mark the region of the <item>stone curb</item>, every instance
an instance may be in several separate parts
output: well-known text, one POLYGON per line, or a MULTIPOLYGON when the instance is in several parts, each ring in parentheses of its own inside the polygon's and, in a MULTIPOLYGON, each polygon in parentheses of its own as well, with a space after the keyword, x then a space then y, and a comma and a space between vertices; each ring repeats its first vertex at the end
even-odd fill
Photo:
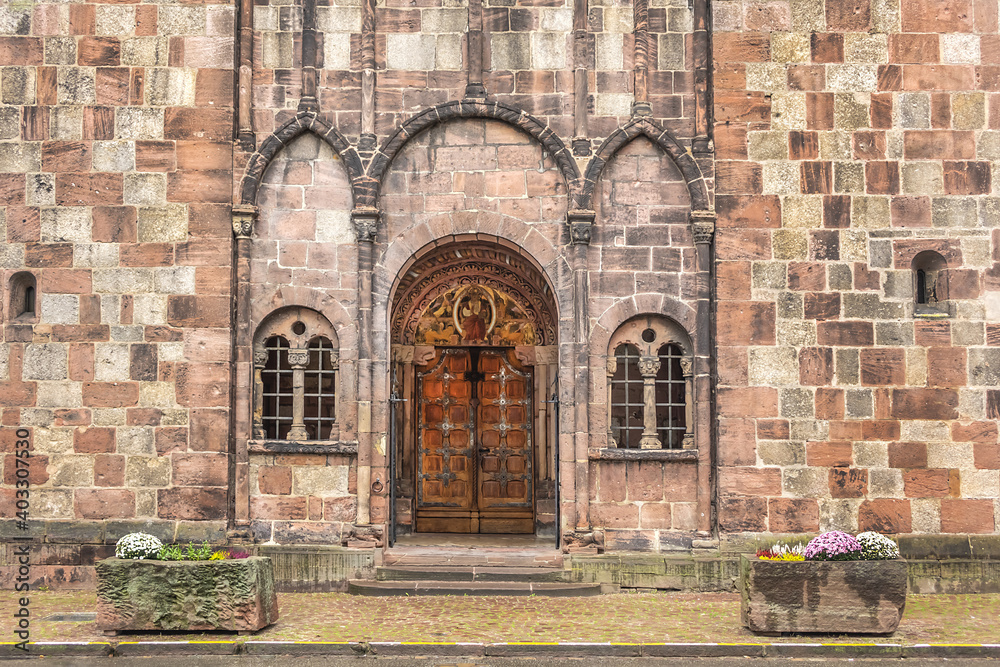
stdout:
POLYGON ((371 642, 367 645, 369 649, 369 655, 392 657, 413 657, 417 656, 442 657, 462 656, 467 657, 484 657, 486 645, 479 643, 421 642, 371 642))
POLYGON ((116 643, 114 655, 120 657, 171 656, 202 655, 233 655, 239 652, 239 643, 234 641, 121 641, 116 643))
POLYGON ((552 656, 556 655, 571 657, 597 656, 604 657, 641 657, 642 644, 587 643, 583 642, 551 643, 539 642, 537 643, 494 643, 484 645, 485 655, 492 657, 526 657, 542 655, 552 656))
POLYGON ((574 642, 534 643, 364 642, 232 641, 132 641, 110 642, 31 642, 27 653, 16 648, 13 642, 0 642, 0 660, 31 657, 137 657, 203 655, 374 656, 397 657, 415 656, 434 657, 530 657, 535 656, 600 657, 764 657, 801 658, 1000 658, 1000 644, 919 644, 909 645, 886 643, 686 643, 630 644, 574 642))
POLYGON ((107 657, 114 654, 114 646, 108 642, 28 642, 28 652, 15 648, 15 643, 9 642, 0 643, 0 659, 10 659, 32 657, 107 657))

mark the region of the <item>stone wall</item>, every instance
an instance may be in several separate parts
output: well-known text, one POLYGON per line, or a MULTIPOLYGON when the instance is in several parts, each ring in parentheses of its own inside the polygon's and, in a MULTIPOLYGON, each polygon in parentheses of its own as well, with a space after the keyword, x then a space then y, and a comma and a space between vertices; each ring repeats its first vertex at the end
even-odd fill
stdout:
POLYGON ((106 542, 124 528, 145 526, 171 540, 232 537, 336 543, 386 519, 385 448, 391 343, 388 326, 393 285, 414 254, 436 242, 472 240, 518 246, 548 279, 559 311, 559 512, 564 533, 605 530, 611 547, 686 548, 693 535, 875 529, 893 533, 996 533, 1000 514, 1000 273, 1000 197, 992 173, 1000 158, 1000 53, 996 0, 722 1, 713 3, 712 59, 708 64, 704 0, 655 0, 651 4, 485 1, 356 4, 353 0, 252 3, 252 22, 231 1, 182 4, 9 3, 0 8, 0 212, 3 338, 0 342, 0 514, 15 515, 15 429, 32 431, 31 515, 55 542, 106 542), (268 451, 251 443, 252 335, 269 313, 292 304, 320 311, 337 331, 341 379, 337 452, 268 451), (656 313, 675 320, 692 340, 694 452, 677 460, 608 458, 606 380, 609 337, 629 317, 656 313), (37 284, 37 310, 24 313, 24 285, 37 284))
POLYGON ((719 523, 721 531, 877 530, 892 533, 993 533, 1000 519, 1000 461, 997 444, 1000 290, 996 277, 1000 252, 1000 201, 992 176, 1000 133, 996 2, 915 0, 850 3, 794 1, 777 3, 721 2, 714 3, 715 130, 718 179, 716 260, 718 307, 719 523), (929 249, 944 258, 947 293, 930 313, 917 304, 914 256, 929 249))
MULTIPOLYGON (((32 442, 30 518, 65 521, 66 538, 87 541, 86 522, 118 522, 150 528, 174 539, 182 521, 202 522, 198 531, 180 531, 183 539, 217 538, 228 513, 229 332, 234 8, 225 4, 183 5, 24 2, 0 7, 0 61, 3 65, 0 116, 0 181, 3 193, 4 332, 0 350, 0 403, 3 407, 4 484, 0 490, 0 511, 5 519, 14 517, 14 441, 17 426, 29 428, 32 442), (29 271, 37 281, 38 308, 33 315, 5 297, 11 273, 29 271)), ((59 524, 44 528, 58 541, 59 524)))

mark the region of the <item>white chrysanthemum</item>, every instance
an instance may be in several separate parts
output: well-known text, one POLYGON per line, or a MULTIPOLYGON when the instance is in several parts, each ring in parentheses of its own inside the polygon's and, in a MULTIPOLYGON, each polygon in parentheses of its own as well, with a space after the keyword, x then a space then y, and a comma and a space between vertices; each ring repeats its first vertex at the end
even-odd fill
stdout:
POLYGON ((116 548, 115 553, 116 557, 124 559, 136 559, 141 560, 155 556, 163 546, 162 542, 154 536, 140 532, 127 534, 116 543, 116 548))
POLYGON ((869 531, 858 534, 856 538, 862 547, 861 558, 865 560, 883 560, 899 558, 900 554, 897 544, 891 539, 879 533, 872 531, 869 531))

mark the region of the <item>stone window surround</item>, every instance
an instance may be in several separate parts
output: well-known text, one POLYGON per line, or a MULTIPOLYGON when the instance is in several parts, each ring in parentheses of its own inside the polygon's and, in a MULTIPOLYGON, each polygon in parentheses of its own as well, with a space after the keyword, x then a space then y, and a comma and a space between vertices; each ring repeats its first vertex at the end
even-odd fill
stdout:
POLYGON ((7 319, 11 322, 23 324, 37 323, 39 315, 39 295, 37 289, 37 278, 31 271, 18 271, 11 276, 8 283, 7 319), (33 293, 33 306, 30 311, 25 308, 28 289, 33 293))
POLYGON ((949 317, 950 312, 948 297, 948 264, 944 257, 939 253, 933 250, 925 250, 916 254, 911 262, 914 311, 914 319, 941 319, 949 317))
POLYGON ((309 356, 309 342, 318 337, 325 337, 333 346, 332 358, 334 370, 338 370, 339 350, 339 340, 333 327, 323 315, 309 308, 292 306, 276 311, 267 316, 255 333, 253 347, 253 438, 250 443, 251 451, 276 452, 280 451, 326 453, 331 445, 338 444, 341 403, 337 398, 340 380, 338 372, 335 376, 334 392, 335 418, 328 440, 309 440, 302 423, 304 402, 304 375, 309 356), (263 393, 262 372, 268 360, 269 352, 264 348, 266 340, 278 335, 288 341, 289 357, 293 364, 294 380, 294 399, 292 431, 285 440, 266 439, 263 428, 263 393), (296 327, 300 323, 305 327, 296 327))
POLYGON ((696 461, 693 428, 693 357, 691 343, 685 331, 676 323, 665 317, 657 315, 640 315, 625 322, 615 331, 609 342, 607 356, 607 399, 608 421, 607 449, 596 453, 597 458, 646 458, 686 460, 696 461), (655 371, 647 383, 644 399, 644 413, 646 425, 639 449, 619 449, 612 432, 612 378, 618 366, 614 351, 622 344, 632 344, 642 356, 658 361, 658 352, 663 345, 674 344, 680 348, 683 356, 680 361, 681 369, 685 384, 685 429, 680 450, 664 450, 655 433, 655 412, 650 416, 650 410, 656 411, 652 403, 655 378, 655 371), (656 334, 652 341, 645 341, 642 335, 648 328, 656 334), (629 456, 623 457, 624 452, 629 452, 629 456))

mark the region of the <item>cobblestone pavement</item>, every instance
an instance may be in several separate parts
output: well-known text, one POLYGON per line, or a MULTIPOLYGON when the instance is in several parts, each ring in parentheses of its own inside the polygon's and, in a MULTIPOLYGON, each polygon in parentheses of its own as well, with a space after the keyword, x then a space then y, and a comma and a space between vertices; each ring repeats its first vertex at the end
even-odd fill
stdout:
MULTIPOLYGON (((513 597, 358 597, 339 593, 285 594, 279 594, 280 621, 247 639, 267 641, 332 642, 598 642, 624 643, 705 642, 715 643, 852 642, 906 644, 1000 644, 1000 594, 978 595, 910 595, 900 629, 891 637, 796 636, 759 638, 741 626, 739 595, 732 593, 691 594, 669 593, 628 593, 580 598, 513 597)), ((52 615, 94 611, 94 592, 30 592, 31 641, 107 641, 92 622, 46 621, 52 615)), ((233 640, 237 635, 143 633, 112 638, 117 641, 233 640)), ((9 591, 0 597, 0 642, 14 641, 12 617, 19 596, 9 591)))

